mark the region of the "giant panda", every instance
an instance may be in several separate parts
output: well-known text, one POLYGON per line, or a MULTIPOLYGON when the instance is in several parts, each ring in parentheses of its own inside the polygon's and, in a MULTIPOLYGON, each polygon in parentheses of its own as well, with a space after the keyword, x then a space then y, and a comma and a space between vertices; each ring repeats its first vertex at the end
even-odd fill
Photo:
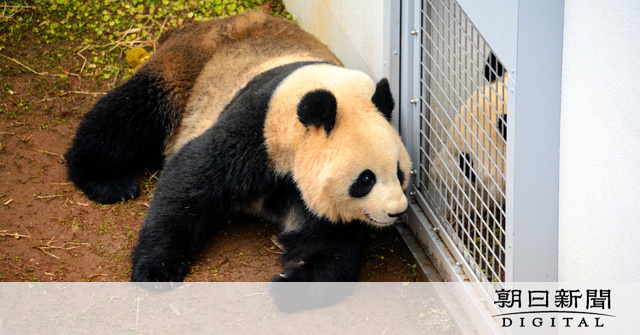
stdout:
POLYGON ((367 227, 389 226, 406 211, 408 204, 405 194, 411 162, 398 134, 390 122, 394 102, 386 79, 375 82, 365 73, 344 68, 328 48, 292 23, 258 12, 250 13, 196 24, 168 34, 151 57, 131 78, 99 100, 85 116, 66 155, 69 178, 91 199, 100 203, 112 203, 137 197, 139 190, 135 177, 144 167, 163 167, 132 256, 132 281, 182 281, 189 271, 191 263, 202 248, 210 231, 232 213, 243 212, 259 216, 281 224, 279 239, 283 246, 282 271, 273 277, 273 281, 357 281, 361 262, 363 241, 367 227))
POLYGON ((444 195, 445 205, 449 210, 450 216, 454 215, 459 220, 465 221, 480 219, 472 214, 478 213, 488 221, 503 223, 504 216, 499 213, 504 211, 505 201, 505 182, 507 126, 507 97, 506 84, 509 76, 499 60, 492 51, 484 64, 484 75, 485 83, 468 98, 465 103, 455 115, 445 134, 439 134, 444 143, 433 158, 430 173, 432 178, 437 181, 439 191, 444 195))

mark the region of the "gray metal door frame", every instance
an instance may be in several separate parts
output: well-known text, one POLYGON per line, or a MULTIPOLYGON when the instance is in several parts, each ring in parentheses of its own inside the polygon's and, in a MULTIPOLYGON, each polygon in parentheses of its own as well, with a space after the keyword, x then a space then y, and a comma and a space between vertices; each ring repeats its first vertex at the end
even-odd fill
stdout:
MULTIPOLYGON (((506 167, 506 273, 504 281, 558 281, 558 191, 560 96, 564 2, 555 0, 485 0, 480 7, 477 1, 457 0, 509 71, 508 109, 509 113, 506 167)), ((395 87, 399 110, 398 116, 394 118, 415 166, 420 160, 420 55, 421 32, 421 16, 422 1, 411 0, 395 1, 386 0, 388 18, 385 23, 391 34, 387 44, 385 63, 387 73, 395 87)), ((441 235, 442 225, 412 186, 409 190, 411 205, 408 224, 447 281, 479 280, 472 269, 448 238, 441 235)))

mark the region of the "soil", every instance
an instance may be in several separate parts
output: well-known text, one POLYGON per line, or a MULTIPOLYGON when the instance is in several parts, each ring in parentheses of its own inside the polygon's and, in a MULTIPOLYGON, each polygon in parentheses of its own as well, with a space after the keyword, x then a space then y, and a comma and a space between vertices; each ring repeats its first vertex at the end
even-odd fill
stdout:
MULTIPOLYGON (((156 171, 151 171, 139 177, 142 188, 141 196, 134 200, 111 205, 100 205, 92 202, 67 179, 64 154, 69 146, 82 115, 106 92, 112 89, 116 79, 103 80, 68 74, 69 69, 81 69, 84 60, 79 56, 51 57, 53 50, 71 50, 71 43, 32 44, 36 37, 26 34, 13 44, 8 43, 1 49, 0 66, 0 229, 0 281, 128 281, 131 271, 130 252, 136 241, 156 179, 156 171)), ((215 236, 194 264, 186 281, 267 281, 280 270, 279 250, 271 240, 277 233, 275 225, 248 217, 232 218, 215 236)), ((414 281, 420 279, 416 273, 414 260, 394 228, 373 232, 366 252, 366 261, 360 277, 362 281, 414 281)))

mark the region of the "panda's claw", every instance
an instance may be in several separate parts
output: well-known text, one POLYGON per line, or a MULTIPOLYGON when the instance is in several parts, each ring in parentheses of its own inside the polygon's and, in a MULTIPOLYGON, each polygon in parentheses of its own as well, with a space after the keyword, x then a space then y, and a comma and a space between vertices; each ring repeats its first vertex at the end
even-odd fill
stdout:
POLYGON ((285 269, 276 275, 270 280, 273 282, 303 282, 310 281, 308 273, 301 266, 297 265, 296 266, 292 266, 285 269))

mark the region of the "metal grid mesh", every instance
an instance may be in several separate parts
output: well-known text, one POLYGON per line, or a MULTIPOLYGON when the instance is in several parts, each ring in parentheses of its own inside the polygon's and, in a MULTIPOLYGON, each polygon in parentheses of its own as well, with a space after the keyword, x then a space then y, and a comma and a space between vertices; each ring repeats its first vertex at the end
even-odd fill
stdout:
POLYGON ((495 72, 496 66, 486 68, 492 51, 455 0, 423 0, 421 10, 421 49, 420 156, 416 187, 419 194, 437 215, 446 235, 480 281, 503 282, 505 277, 505 211, 506 99, 506 76, 495 72), (491 70, 492 77, 487 77, 486 70, 491 70))

